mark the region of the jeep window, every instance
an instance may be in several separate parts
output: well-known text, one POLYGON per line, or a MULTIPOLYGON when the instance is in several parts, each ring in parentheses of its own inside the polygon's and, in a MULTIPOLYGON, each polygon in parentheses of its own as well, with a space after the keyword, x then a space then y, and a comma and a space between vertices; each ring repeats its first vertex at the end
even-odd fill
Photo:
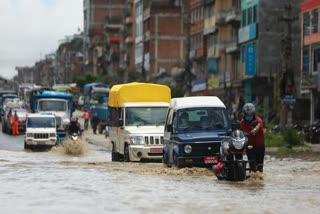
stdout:
POLYGON ((55 128, 55 119, 53 118, 28 118, 27 123, 27 127, 30 128, 55 128))
POLYGON ((38 111, 67 111, 67 103, 66 101, 58 100, 42 100, 44 101, 39 101, 38 111))
POLYGON ((168 108, 166 107, 129 107, 127 108, 126 109, 126 113, 125 122, 126 126, 130 126, 151 125, 164 125, 167 113, 168 108))
POLYGON ((228 118, 226 110, 221 108, 193 108, 191 109, 186 109, 178 111, 178 115, 177 126, 178 129, 198 129, 223 128, 227 128, 228 126, 228 118))

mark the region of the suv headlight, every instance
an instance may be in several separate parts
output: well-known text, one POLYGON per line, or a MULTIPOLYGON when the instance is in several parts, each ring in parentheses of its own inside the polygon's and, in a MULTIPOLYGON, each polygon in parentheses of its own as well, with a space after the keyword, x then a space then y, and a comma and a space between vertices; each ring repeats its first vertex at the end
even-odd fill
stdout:
POLYGON ((131 136, 130 139, 131 144, 134 144, 139 145, 144 144, 144 140, 143 136, 131 136))
POLYGON ((192 146, 190 145, 185 145, 184 148, 185 153, 190 154, 192 151, 192 146))
POLYGON ((29 137, 33 137, 33 133, 27 133, 26 136, 29 137))
POLYGON ((50 133, 50 137, 56 137, 56 134, 54 133, 50 133))

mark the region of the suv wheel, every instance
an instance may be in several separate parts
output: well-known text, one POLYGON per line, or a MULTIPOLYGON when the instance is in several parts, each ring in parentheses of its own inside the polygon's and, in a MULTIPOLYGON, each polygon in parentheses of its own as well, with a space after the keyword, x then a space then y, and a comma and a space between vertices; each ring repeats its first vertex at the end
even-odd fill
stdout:
POLYGON ((119 153, 115 151, 114 143, 112 143, 113 147, 112 145, 112 152, 111 157, 112 161, 120 161, 120 157, 119 153))
POLYGON ((129 147, 126 143, 124 150, 124 162, 129 162, 130 160, 129 147))

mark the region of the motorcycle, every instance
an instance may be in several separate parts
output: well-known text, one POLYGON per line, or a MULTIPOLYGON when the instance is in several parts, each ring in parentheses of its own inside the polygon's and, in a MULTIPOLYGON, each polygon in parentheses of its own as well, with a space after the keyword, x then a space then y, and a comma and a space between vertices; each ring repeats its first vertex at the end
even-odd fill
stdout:
POLYGON ((65 151, 67 154, 71 154, 75 155, 80 154, 83 152, 84 142, 80 139, 81 133, 80 134, 76 133, 72 133, 69 137, 69 140, 64 141, 63 146, 64 144, 65 151))
MULTIPOLYGON (((219 180, 242 181, 247 178, 246 171, 251 172, 251 168, 247 166, 249 162, 246 153, 247 149, 251 149, 254 148, 250 145, 248 145, 248 137, 251 133, 247 133, 240 130, 236 130, 231 133, 230 139, 225 140, 221 143, 219 160, 217 164, 213 166, 213 170, 216 176, 219 180)), ((256 126, 258 121, 253 121, 251 126, 256 126)))

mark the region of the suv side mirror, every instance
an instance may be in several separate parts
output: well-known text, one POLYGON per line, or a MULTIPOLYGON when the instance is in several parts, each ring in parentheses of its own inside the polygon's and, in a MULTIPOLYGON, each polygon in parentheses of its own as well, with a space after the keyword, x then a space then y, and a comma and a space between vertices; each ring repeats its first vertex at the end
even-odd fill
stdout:
POLYGON ((123 125, 123 119, 119 119, 119 126, 122 127, 123 125))
POLYGON ((166 128, 168 132, 172 132, 173 130, 173 125, 172 124, 168 124, 166 127, 166 128))

